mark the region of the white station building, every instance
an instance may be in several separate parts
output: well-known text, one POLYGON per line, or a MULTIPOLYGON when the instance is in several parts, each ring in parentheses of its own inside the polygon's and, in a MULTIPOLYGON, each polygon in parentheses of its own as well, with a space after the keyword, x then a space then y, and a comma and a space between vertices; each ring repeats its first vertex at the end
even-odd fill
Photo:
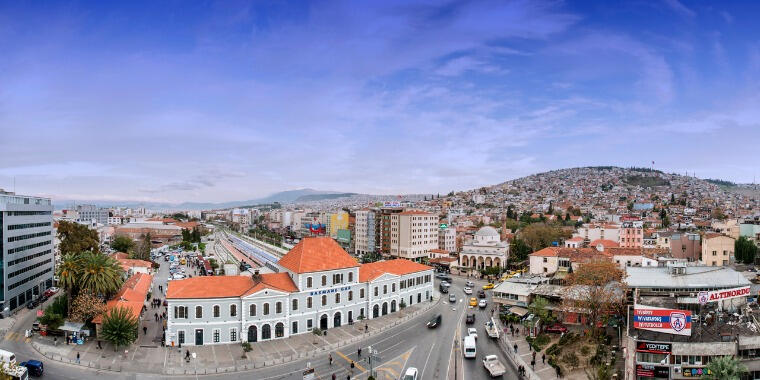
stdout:
POLYGON ((402 307, 428 301, 433 296, 433 268, 404 259, 383 261, 361 265, 330 237, 306 237, 277 262, 281 272, 246 276, 204 276, 172 281, 168 284, 167 297, 169 314, 165 339, 169 345, 194 345, 225 344, 243 341, 253 342, 287 337, 294 334, 308 333, 316 327, 324 330, 367 318, 374 318, 398 311, 402 307))

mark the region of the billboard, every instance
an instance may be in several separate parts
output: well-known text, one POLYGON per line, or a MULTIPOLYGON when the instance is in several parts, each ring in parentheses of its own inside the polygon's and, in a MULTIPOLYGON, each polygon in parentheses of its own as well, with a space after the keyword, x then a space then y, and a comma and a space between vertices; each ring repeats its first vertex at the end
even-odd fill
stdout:
POLYGON ((384 202, 383 205, 384 208, 398 208, 402 207, 402 206, 401 202, 393 201, 389 202, 384 202))
POLYGON ((659 332, 678 335, 691 335, 691 312, 686 310, 669 309, 642 305, 634 305, 634 328, 659 332))
POLYGON ((706 299, 705 302, 713 302, 722 300, 735 298, 742 297, 746 297, 750 296, 750 286, 744 286, 735 288, 718 290, 706 292, 700 292, 700 303, 703 303, 702 300, 703 293, 708 293, 705 295, 706 299))

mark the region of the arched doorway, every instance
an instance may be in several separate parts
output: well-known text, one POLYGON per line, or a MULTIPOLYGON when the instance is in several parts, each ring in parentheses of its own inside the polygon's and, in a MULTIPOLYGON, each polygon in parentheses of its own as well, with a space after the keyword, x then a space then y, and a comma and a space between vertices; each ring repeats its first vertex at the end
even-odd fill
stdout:
POLYGON ((409 305, 412 305, 413 303, 413 297, 411 294, 409 297, 409 305))
POLYGON ((501 267, 501 259, 499 258, 495 258, 494 261, 494 266, 499 267, 501 267))
POLYGON ((420 303, 422 301, 421 297, 421 293, 418 293, 417 298, 417 303, 420 303))
POLYGON ((333 320, 333 327, 340 327, 341 325, 341 314, 340 312, 336 312, 334 315, 333 320))
POLYGON ((469 261, 467 256, 465 255, 461 257, 461 266, 466 267, 468 266, 469 261))
POLYGON ((266 324, 262 326, 262 340, 266 340, 271 339, 271 329, 270 325, 266 324))
POLYGON ((386 315, 388 312, 388 303, 386 302, 384 302, 382 306, 382 315, 386 315))
POLYGON ((391 313, 396 312, 396 302, 394 299, 391 303, 391 313))
POLYGON ((249 327, 248 332, 248 337, 247 341, 250 342, 256 342, 257 340, 257 327, 253 325, 249 327))
POLYGON ((486 267, 490 267, 493 266, 492 260, 489 256, 489 258, 487 258, 485 262, 486 266, 486 267))
POLYGON ((371 317, 375 318, 379 317, 379 307, 378 305, 374 305, 373 308, 373 316, 371 317))
POLYGON ((276 338, 280 338, 284 337, 284 324, 280 322, 276 324, 275 329, 275 336, 276 338))
POLYGON ((353 323, 353 313, 350 309, 348 312, 348 321, 349 325, 353 323))
POLYGON ((320 329, 325 330, 329 329, 328 328, 328 318, 327 314, 323 314, 320 318, 320 329))

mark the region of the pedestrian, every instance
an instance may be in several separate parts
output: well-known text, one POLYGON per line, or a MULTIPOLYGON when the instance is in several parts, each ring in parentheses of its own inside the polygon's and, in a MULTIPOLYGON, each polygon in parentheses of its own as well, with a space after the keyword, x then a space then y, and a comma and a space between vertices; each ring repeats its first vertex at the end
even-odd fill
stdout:
POLYGON ((535 359, 531 360, 531 365, 532 369, 535 369, 535 359))
POLYGON ((361 351, 362 352, 361 348, 358 348, 358 356, 360 359, 361 355, 361 351))
POLYGON ((518 347, 516 343, 513 345, 514 352, 517 353, 518 349, 518 347))
POLYGON ((536 353, 537 352, 533 351, 532 356, 532 360, 534 360, 535 362, 536 357, 536 353))
POLYGON ((545 363, 546 356, 544 352, 542 355, 542 364, 546 364, 545 363))
POLYGON ((102 341, 98 340, 98 349, 102 349, 101 342, 102 341))
POLYGON ((335 373, 333 373, 331 378, 333 379, 331 380, 336 380, 336 376, 335 373))
POLYGON ((81 353, 77 352, 76 361, 77 364, 80 364, 80 354, 81 353))
POLYGON ((143 326, 144 335, 147 335, 147 327, 145 326, 143 326))
POLYGON ((332 365, 333 361, 333 359, 330 353, 328 357, 329 361, 329 365, 332 365))
POLYGON ((519 336, 519 332, 520 334, 519 329, 520 328, 516 328, 515 330, 515 334, 518 336, 519 336))
POLYGON ((556 377, 559 379, 561 376, 560 368, 557 366, 556 368, 555 366, 556 377))
POLYGON ((368 331, 368 324, 365 323, 365 333, 369 332, 368 331))
POLYGON ((157 322, 159 318, 158 317, 158 313, 154 313, 155 322, 156 320, 157 322))
POLYGON ((190 358, 190 355, 189 350, 186 350, 186 353, 185 358, 188 359, 190 358))

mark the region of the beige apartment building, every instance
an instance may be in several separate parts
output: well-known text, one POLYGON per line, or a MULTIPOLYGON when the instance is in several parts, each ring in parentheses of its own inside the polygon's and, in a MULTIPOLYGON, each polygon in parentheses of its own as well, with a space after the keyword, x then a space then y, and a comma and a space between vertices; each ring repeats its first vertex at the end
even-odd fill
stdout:
POLYGON ((430 257, 430 251, 438 248, 439 243, 438 230, 438 225, 439 219, 437 215, 422 211, 405 211, 391 215, 390 230, 390 252, 391 256, 418 261, 424 257, 430 257))
POLYGON ((731 237, 715 233, 708 233, 703 236, 702 242, 701 261, 708 266, 728 266, 734 261, 734 244, 735 240, 731 237))

